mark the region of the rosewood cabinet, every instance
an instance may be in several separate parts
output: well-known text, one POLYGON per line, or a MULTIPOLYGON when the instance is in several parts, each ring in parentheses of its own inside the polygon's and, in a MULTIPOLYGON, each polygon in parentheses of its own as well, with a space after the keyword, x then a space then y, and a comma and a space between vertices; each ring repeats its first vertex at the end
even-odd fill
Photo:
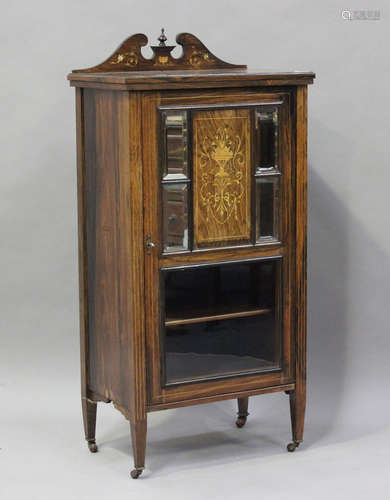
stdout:
POLYGON ((248 414, 248 397, 282 390, 289 395, 293 438, 287 449, 292 452, 302 442, 306 394, 306 168, 307 85, 313 82, 314 73, 266 73, 246 71, 246 67, 229 64, 218 59, 192 34, 179 34, 176 39, 184 51, 179 58, 172 57, 163 32, 150 60, 143 57, 141 49, 148 41, 141 33, 128 38, 106 61, 92 68, 74 71, 67 77, 76 89, 77 133, 82 402, 85 433, 91 452, 96 452, 95 431, 97 402, 111 402, 130 421, 135 467, 131 474, 136 479, 145 467, 147 412, 236 398, 238 402, 237 427, 244 427, 248 414))

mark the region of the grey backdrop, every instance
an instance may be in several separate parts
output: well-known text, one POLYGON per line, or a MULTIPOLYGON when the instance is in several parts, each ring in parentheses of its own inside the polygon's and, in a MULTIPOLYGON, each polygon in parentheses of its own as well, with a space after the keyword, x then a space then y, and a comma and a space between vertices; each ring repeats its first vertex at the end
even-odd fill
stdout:
POLYGON ((227 498, 255 494, 264 498, 368 498, 387 498, 390 435, 389 426, 389 347, 390 243, 389 212, 390 156, 388 91, 390 83, 388 2, 355 0, 348 5, 335 1, 271 1, 173 0, 169 2, 121 0, 52 1, 14 2, 3 6, 0 30, 2 115, 1 126, 1 205, 0 490, 3 499, 117 498, 136 493, 138 498, 227 498), (238 431, 233 424, 234 401, 151 414, 149 420, 147 471, 138 483, 127 478, 132 462, 127 421, 109 405, 99 407, 97 435, 101 452, 91 456, 83 442, 79 396, 79 358, 76 229, 76 193, 74 92, 64 78, 72 68, 91 66, 108 56, 127 35, 144 31, 153 42, 164 25, 171 43, 179 31, 193 32, 219 57, 254 68, 316 71, 317 78, 309 90, 309 368, 308 373, 309 393, 305 444, 293 455, 283 450, 290 437, 288 401, 284 393, 251 399, 248 427, 238 431), (380 21, 346 21, 341 18, 341 9, 369 9, 381 9, 380 21))

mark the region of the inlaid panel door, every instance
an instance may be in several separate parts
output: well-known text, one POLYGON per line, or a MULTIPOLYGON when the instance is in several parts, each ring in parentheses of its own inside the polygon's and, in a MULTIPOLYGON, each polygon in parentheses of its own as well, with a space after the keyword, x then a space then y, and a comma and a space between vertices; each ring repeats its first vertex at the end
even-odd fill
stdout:
POLYGON ((248 108, 224 108, 216 110, 197 110, 192 112, 192 135, 193 153, 192 157, 193 185, 193 225, 194 229, 193 242, 194 248, 204 248, 216 246, 225 246, 229 243, 246 243, 250 242, 251 218, 251 127, 250 112, 248 108))
POLYGON ((145 262, 145 298, 149 404, 156 405, 203 396, 254 390, 265 386, 286 384, 292 382, 293 342, 291 298, 294 292, 292 268, 294 237, 292 186, 294 182, 291 148, 291 95, 287 92, 230 92, 216 93, 211 91, 205 95, 182 92, 175 95, 143 96, 144 227, 146 251, 145 262))

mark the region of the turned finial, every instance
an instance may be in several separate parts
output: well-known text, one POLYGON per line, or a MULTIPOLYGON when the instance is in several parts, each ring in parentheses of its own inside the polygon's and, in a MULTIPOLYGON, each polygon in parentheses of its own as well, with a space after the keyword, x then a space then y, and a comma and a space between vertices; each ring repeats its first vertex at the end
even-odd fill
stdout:
POLYGON ((167 37, 165 35, 165 29, 163 28, 161 28, 161 33, 159 37, 158 36, 159 43, 160 41, 159 46, 164 47, 166 46, 165 41, 166 43, 167 37))

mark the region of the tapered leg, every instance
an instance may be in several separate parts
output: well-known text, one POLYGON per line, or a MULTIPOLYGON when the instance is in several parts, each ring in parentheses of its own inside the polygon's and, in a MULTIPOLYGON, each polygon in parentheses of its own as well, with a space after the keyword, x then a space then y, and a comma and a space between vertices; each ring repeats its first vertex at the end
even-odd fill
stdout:
POLYGON ((287 446, 288 451, 294 451, 303 440, 304 423, 306 400, 306 360, 307 316, 307 274, 306 270, 307 238, 306 228, 307 224, 307 86, 297 86, 296 91, 296 132, 295 136, 296 158, 295 174, 296 178, 295 186, 296 190, 295 197, 295 231, 296 237, 295 260, 295 277, 296 289, 295 302, 297 306, 296 311, 295 334, 295 390, 289 395, 292 427, 293 442, 287 446))
POLYGON ((289 443, 287 447, 288 451, 293 452, 299 445, 303 441, 304 423, 305 416, 306 398, 306 392, 304 388, 302 388, 299 390, 291 391, 289 396, 290 400, 290 408, 291 416, 292 434, 293 442, 289 443))
POLYGON ((238 403, 238 416, 236 422, 236 426, 239 428, 243 427, 246 422, 248 414, 249 416, 248 409, 248 397, 242 397, 244 398, 239 398, 237 399, 238 403))
POLYGON ((98 450, 95 439, 96 422, 97 404, 96 402, 93 402, 82 396, 82 406, 83 418, 84 426, 85 438, 88 443, 89 450, 93 453, 97 452, 98 450))
POLYGON ((146 418, 140 421, 130 423, 132 443, 134 460, 134 468, 131 472, 131 477, 134 479, 138 478, 142 473, 145 467, 146 440, 147 426, 147 422, 146 418))

